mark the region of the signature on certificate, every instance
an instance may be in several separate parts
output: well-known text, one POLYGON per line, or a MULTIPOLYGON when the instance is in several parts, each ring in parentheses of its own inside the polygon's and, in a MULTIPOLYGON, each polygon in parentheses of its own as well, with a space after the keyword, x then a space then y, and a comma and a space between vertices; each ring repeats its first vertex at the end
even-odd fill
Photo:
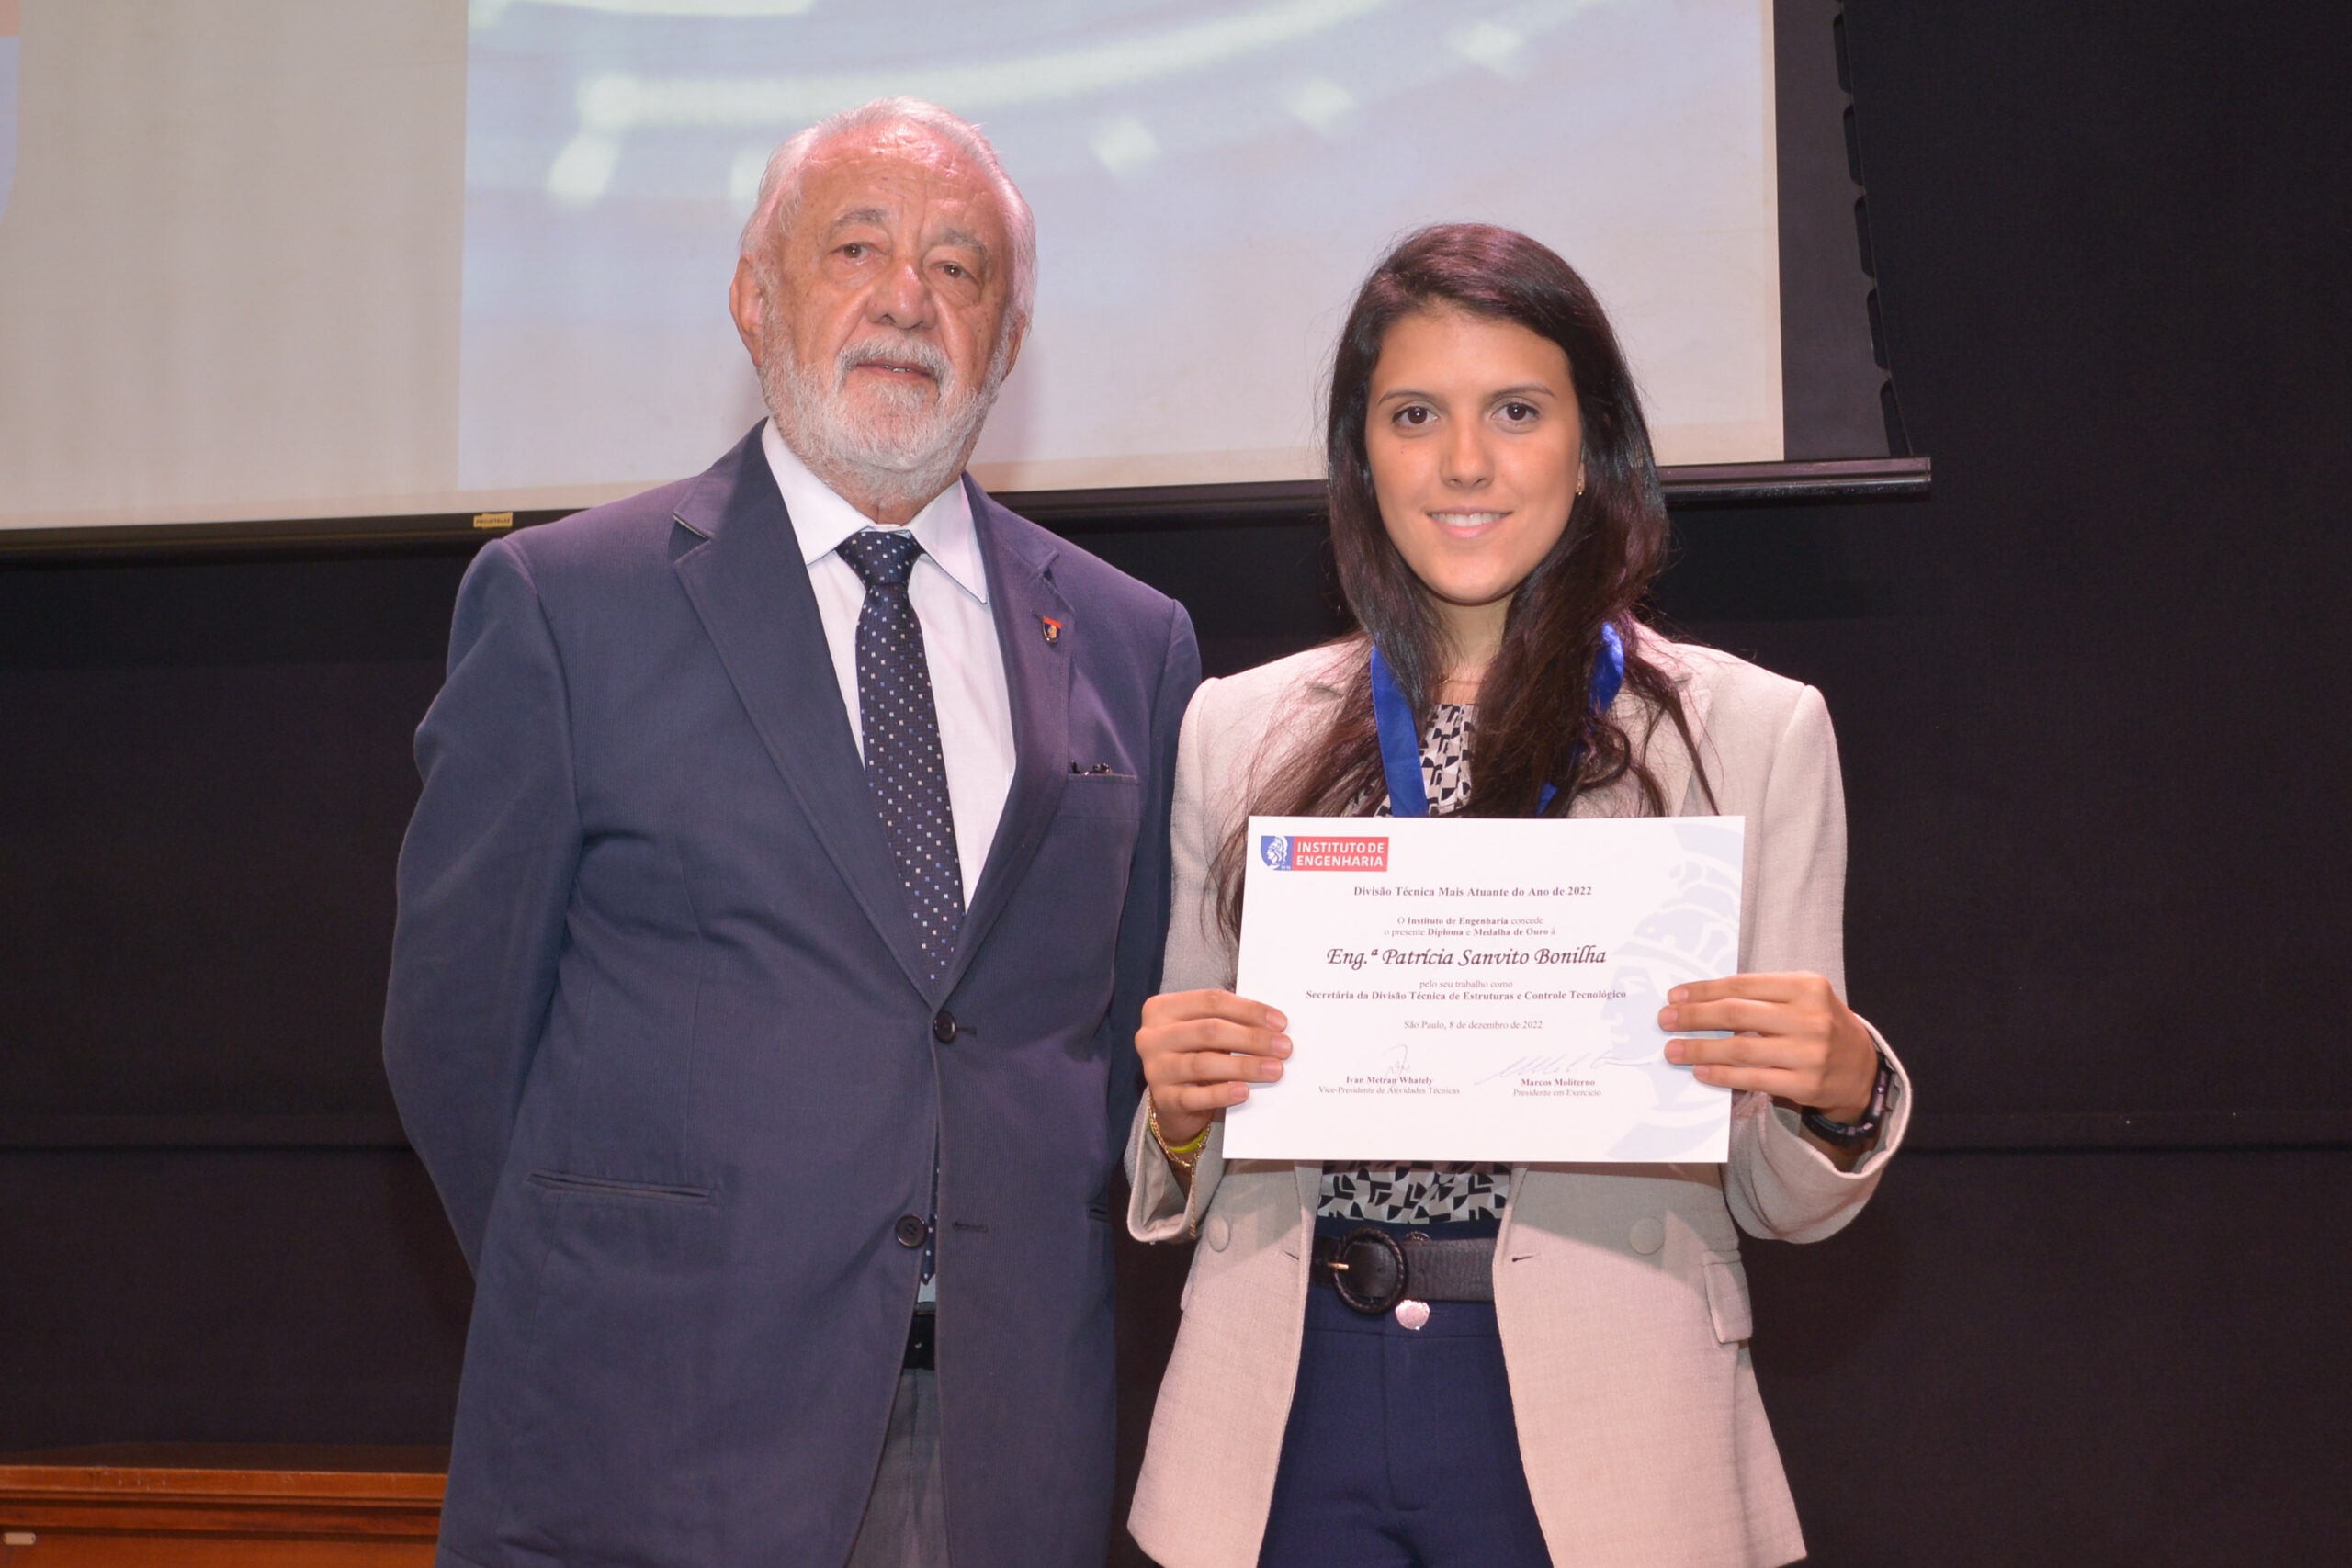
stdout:
POLYGON ((1581 1071, 1610 1058, 1612 1053, 1609 1046, 1581 1053, 1560 1053, 1544 1055, 1530 1055, 1519 1057, 1494 1072, 1472 1082, 1474 1087, 1506 1077, 1581 1071))

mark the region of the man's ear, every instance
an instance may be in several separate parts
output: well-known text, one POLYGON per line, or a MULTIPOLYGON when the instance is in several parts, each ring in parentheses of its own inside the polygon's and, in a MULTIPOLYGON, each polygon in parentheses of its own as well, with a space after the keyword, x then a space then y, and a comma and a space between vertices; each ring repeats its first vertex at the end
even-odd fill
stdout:
POLYGON ((729 293, 729 308, 741 337, 755 366, 763 364, 764 304, 763 292, 750 258, 741 257, 739 262, 729 293))

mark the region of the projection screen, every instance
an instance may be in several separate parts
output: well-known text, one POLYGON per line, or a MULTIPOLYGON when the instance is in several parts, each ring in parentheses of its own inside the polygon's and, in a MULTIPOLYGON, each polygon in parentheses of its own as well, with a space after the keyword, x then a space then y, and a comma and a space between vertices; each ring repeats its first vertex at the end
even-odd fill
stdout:
POLYGON ((1663 464, 1775 461, 1783 454, 1772 0, 1192 0, 880 5, 841 0, 26 0, 0 1, 0 525, 23 528, 483 512, 587 505, 701 469, 762 416, 757 387, 725 308, 739 231, 772 146, 821 116, 885 93, 928 97, 982 124, 1035 209, 1042 250, 1035 329, 973 462, 983 484, 1022 491, 1317 478, 1317 385, 1348 295, 1385 243, 1419 222, 1467 218, 1520 227, 1557 248, 1595 284, 1628 345, 1663 464))

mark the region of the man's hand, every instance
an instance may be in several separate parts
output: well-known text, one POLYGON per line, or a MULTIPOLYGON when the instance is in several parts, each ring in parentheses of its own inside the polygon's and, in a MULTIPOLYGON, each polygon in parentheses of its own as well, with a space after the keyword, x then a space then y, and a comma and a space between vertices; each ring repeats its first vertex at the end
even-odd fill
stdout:
POLYGON ((1162 1136, 1172 1145, 1189 1142, 1204 1129, 1217 1111, 1246 1100, 1251 1085, 1279 1078, 1293 1043, 1283 1033, 1288 1020, 1277 1010, 1221 989, 1155 995, 1145 1003, 1136 1043, 1162 1136))
POLYGON ((1810 973, 1746 975, 1676 987, 1657 1016, 1661 1030, 1733 1030, 1728 1039, 1670 1039, 1664 1049, 1668 1062, 1693 1065, 1698 1081, 1736 1089, 1754 1089, 1841 1122, 1858 1122, 1868 1111, 1879 1061, 1871 1034, 1822 976, 1810 973))

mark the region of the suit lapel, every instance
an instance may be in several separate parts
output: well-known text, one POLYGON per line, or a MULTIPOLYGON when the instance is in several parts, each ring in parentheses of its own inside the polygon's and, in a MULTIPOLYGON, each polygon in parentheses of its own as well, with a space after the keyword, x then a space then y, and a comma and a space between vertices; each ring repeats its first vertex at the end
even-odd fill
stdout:
POLYGON ((755 432, 695 483, 673 513, 676 521, 702 540, 675 558, 673 567, 768 752, 860 907, 912 982, 928 995, 927 970, 889 845, 874 806, 849 725, 806 565, 755 432))
POLYGON ((1049 539, 1017 526, 1013 518, 967 479, 973 520, 988 577, 991 609, 1007 678, 1016 757, 1015 776, 963 925, 945 989, 958 982, 1030 864, 1057 808, 1070 763, 1069 734, 1072 647, 1088 633, 1051 581, 1049 570, 1056 551, 1049 539), (1045 635, 1049 619, 1057 629, 1052 642, 1045 635))

